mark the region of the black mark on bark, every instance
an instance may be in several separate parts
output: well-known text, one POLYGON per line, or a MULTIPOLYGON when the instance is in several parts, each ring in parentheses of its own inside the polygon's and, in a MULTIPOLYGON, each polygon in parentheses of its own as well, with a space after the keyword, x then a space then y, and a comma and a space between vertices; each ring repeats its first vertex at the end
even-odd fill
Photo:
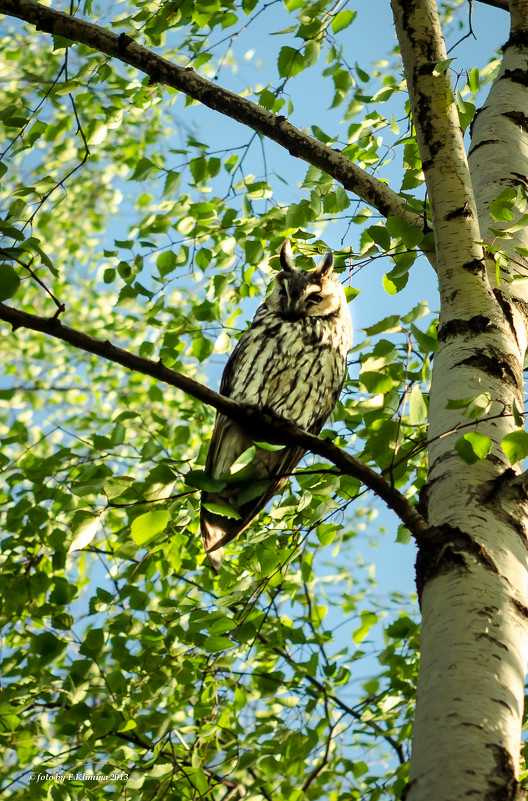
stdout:
POLYGON ((528 133, 528 116, 519 111, 515 111, 505 112, 501 115, 509 119, 517 125, 526 133, 528 133))
POLYGON ((484 260, 478 259, 473 259, 472 261, 464 263, 462 266, 462 268, 476 275, 485 272, 485 265, 484 260))
POLYGON ((522 31, 517 31, 511 34, 509 38, 506 42, 501 48, 503 51, 507 48, 511 46, 515 46, 523 49, 528 47, 528 32, 524 30, 522 31))
POLYGON ((449 220, 460 218, 473 218, 473 213, 466 201, 463 206, 456 209, 448 213, 444 219, 449 220))
POLYGON ((521 387, 522 374, 514 360, 506 354, 495 348, 488 348, 486 353, 482 352, 474 354, 459 362, 457 366, 469 366, 483 372, 487 375, 491 377, 510 384, 517 390, 521 387))
POLYGON ((497 288, 493 289, 493 293, 503 313, 505 320, 506 320, 515 339, 517 346, 519 345, 515 328, 512 310, 512 304, 507 300, 502 291, 497 288))
POLYGON ((516 83, 526 86, 528 86, 528 71, 517 68, 512 70, 506 69, 500 79, 508 79, 516 83))
POLYGON ((507 749, 494 743, 489 743, 486 747, 492 751, 496 765, 495 769, 487 776, 488 784, 488 791, 484 794, 485 801, 525 801, 527 794, 515 777, 515 767, 513 757, 507 749))
POLYGON ((467 556, 475 558, 487 569, 498 574, 498 569, 495 563, 486 550, 467 533, 456 527, 446 524, 442 526, 431 528, 428 537, 423 539, 419 547, 416 563, 416 581, 419 598, 427 582, 441 575, 447 574, 453 570, 467 570, 467 556))
POLYGON ((438 338, 439 342, 443 342, 449 338, 459 336, 471 337, 479 335, 485 331, 489 331, 492 324, 490 318, 484 315, 477 315, 467 320, 456 319, 447 322, 442 325, 438 332, 438 338))
POLYGON ((468 156, 474 155, 475 151, 482 147, 489 145, 496 145, 500 144, 500 140, 487 139, 489 140, 483 140, 471 147, 469 151, 468 156))

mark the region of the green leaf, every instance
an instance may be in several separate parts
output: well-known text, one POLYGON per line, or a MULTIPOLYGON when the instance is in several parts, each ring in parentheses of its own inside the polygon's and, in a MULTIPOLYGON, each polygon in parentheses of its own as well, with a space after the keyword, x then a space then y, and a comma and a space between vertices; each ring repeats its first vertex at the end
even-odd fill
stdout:
POLYGON ((392 379, 390 375, 378 372, 371 372, 367 371, 360 374, 359 379, 360 384, 367 393, 374 394, 382 394, 392 390, 392 379))
POLYGON ((192 353, 199 361, 203 361, 211 355, 214 349, 214 342, 201 335, 197 335, 193 340, 192 345, 192 353))
POLYGON ((467 84, 470 90, 473 94, 477 94, 480 84, 480 76, 478 67, 475 67, 469 72, 467 80, 467 84))
POLYGON ((401 330, 399 315, 392 315, 385 318, 379 322, 369 327, 364 329, 367 336, 371 336, 382 333, 396 332, 401 330))
POLYGON ((204 647, 205 651, 211 653, 215 653, 226 650, 233 647, 234 643, 227 637, 219 635, 211 635, 205 640, 204 647))
POLYGON ((331 24, 331 28, 334 33, 337 33, 349 26, 353 21, 357 15, 356 11, 346 9, 338 12, 333 18, 331 24))
POLYGON ((131 530, 131 534, 134 541, 138 546, 142 547, 152 540, 166 528, 170 518, 170 514, 168 510, 153 510, 139 516, 132 521, 131 530))
POLYGON ((449 399, 446 405, 446 409, 464 409, 464 416, 474 419, 482 417, 489 412, 492 403, 492 399, 490 393, 486 392, 473 397, 458 399, 449 399))
POLYGON ((457 88, 456 96, 457 100, 457 109, 462 130, 464 131, 468 128, 476 113, 476 108, 474 104, 463 100, 460 92, 457 88))
POLYGON ((184 480, 187 485, 209 492, 218 492, 226 487, 226 482, 211 477, 202 470, 192 470, 185 474, 184 480))
POLYGON ((256 452, 256 446, 251 446, 239 456, 236 460, 231 466, 229 471, 231 475, 238 473, 252 462, 255 456, 256 452))
POLYGON ((436 64, 433 70, 433 75, 438 76, 446 72, 449 68, 451 64, 455 59, 451 58, 440 62, 436 64))
POLYGON ((410 531, 402 524, 400 524, 397 531, 396 542, 400 543, 405 545, 411 543, 412 537, 410 531))
POLYGON ((512 210, 516 197, 516 192, 511 188, 507 188, 500 193, 497 198, 489 203, 489 211, 495 221, 510 221, 514 219, 514 215, 512 210))
POLYGON ((325 546, 330 544, 334 541, 336 536, 340 530, 341 527, 336 524, 332 523, 323 523, 316 527, 316 534, 319 541, 322 546, 325 546))
POLYGON ((240 505, 242 505, 248 502, 264 495, 269 489, 271 483, 270 480, 263 480, 259 481, 245 481, 238 493, 237 500, 240 505))
POLYGON ((347 286, 348 287, 344 287, 345 296, 347 301, 347 303, 349 303, 353 300, 359 295, 361 290, 357 289, 353 287, 347 286))
POLYGON ((104 646, 104 633, 102 629, 97 628, 93 628, 88 630, 79 649, 80 653, 90 658, 95 659, 101 654, 104 646))
POLYGON ((121 496, 125 492, 134 484, 135 479, 131 476, 111 476, 105 483, 103 488, 106 495, 109 499, 121 496))
POLYGON ((42 663, 49 663, 58 659, 59 656, 63 654, 68 644, 50 632, 44 632, 44 633, 32 636, 31 650, 39 655, 42 663))
POLYGON ((281 48, 278 59, 278 68, 280 77, 291 77, 303 71, 304 67, 304 61, 303 57, 299 51, 288 46, 285 46, 281 48))
POLYGON ((53 51, 55 51, 63 49, 68 48, 74 45, 74 42, 67 38, 60 35, 54 34, 52 35, 53 45, 53 51))
POLYGON ((386 222, 386 228, 391 237, 401 240, 406 247, 412 249, 422 242, 424 235, 421 229, 413 225, 403 218, 399 217, 389 216, 386 222))
POLYGON ((469 432, 460 437, 455 443, 455 449, 459 456, 468 464, 472 464, 486 457, 492 449, 492 441, 488 436, 474 432, 469 432))
POLYGON ((409 276, 408 270, 402 274, 399 268, 396 268, 383 276, 382 283, 385 290, 389 295, 395 295, 407 285, 409 276))
POLYGON ((304 68, 307 68, 313 65, 318 61, 320 52, 320 45, 318 41, 314 39, 307 41, 304 50, 304 68))
POLYGON ((20 279, 14 268, 10 265, 6 264, 0 264, 0 302, 8 299, 15 295, 20 285, 20 279))
POLYGON ((523 416, 519 410, 515 401, 514 401, 511 408, 512 414, 514 418, 515 424, 519 427, 523 427, 524 424, 524 420, 523 416))
POLYGON ((158 268, 161 277, 163 277, 169 274, 178 267, 178 260, 175 254, 171 251, 164 251, 157 256, 156 264, 158 268))
POLYGON ((505 435, 502 440, 502 448, 507 457, 512 465, 522 461, 528 456, 528 432, 523 430, 519 431, 515 431, 505 435))
POLYGON ((181 182, 181 174, 177 172, 173 171, 168 171, 166 177, 163 193, 164 196, 172 196, 176 191, 179 187, 181 182))
POLYGON ((376 226, 371 226, 366 230, 374 242, 380 246, 384 250, 389 250, 391 242, 390 235, 386 227, 379 225, 374 225, 376 226))
POLYGON ((214 502, 204 502, 203 505, 207 510, 215 514, 230 518, 237 519, 241 519, 241 516, 238 511, 231 506, 227 502, 219 501, 214 502))
POLYGON ((259 442, 255 441, 255 445, 264 450, 269 451, 278 451, 282 450, 287 446, 283 445, 277 445, 264 442, 259 442))
POLYGON ((422 301, 415 306, 407 315, 400 317, 403 323, 407 324, 421 318, 429 313, 429 307, 427 301, 422 301))
POLYGON ((72 527, 74 535, 73 539, 68 549, 68 554, 84 548, 92 541, 98 530, 100 525, 100 515, 94 515, 89 513, 77 512, 72 527))
POLYGON ((410 328, 421 352, 427 354, 438 351, 438 341, 436 329, 434 327, 430 327, 428 333, 424 333, 411 322, 410 328))
POLYGON ((353 633, 353 639, 356 644, 359 644, 368 634, 373 626, 378 622, 378 618, 376 614, 370 611, 361 611, 361 624, 353 633))
POLYGON ((426 421, 428 413, 428 407, 425 399, 418 384, 414 384, 409 397, 409 423, 412 425, 420 425, 426 421))
POLYGON ((21 719, 15 712, 12 706, 8 704, 2 704, 0 707, 0 735, 4 733, 10 733, 15 732, 21 723, 21 719))

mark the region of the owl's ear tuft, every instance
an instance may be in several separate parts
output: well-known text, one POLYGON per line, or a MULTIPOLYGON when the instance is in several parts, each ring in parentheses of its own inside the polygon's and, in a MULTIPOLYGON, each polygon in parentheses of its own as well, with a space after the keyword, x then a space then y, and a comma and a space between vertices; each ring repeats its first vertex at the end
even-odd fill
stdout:
POLYGON ((333 252, 329 249, 326 253, 313 272, 314 276, 321 278, 326 278, 332 273, 334 266, 333 252))
POLYGON ((286 272, 294 272, 296 269, 295 264, 293 260, 293 256, 290 242, 289 240, 285 240, 281 248, 280 253, 280 262, 282 269, 286 272))

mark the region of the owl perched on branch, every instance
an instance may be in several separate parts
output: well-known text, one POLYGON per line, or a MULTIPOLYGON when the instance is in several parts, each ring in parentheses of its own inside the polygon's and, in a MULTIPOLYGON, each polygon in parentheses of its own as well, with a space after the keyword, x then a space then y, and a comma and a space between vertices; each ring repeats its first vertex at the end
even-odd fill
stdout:
MULTIPOLYGON (((344 291, 333 271, 333 255, 329 250, 313 271, 298 270, 293 260, 290 245, 287 240, 281 248, 280 259, 282 270, 276 277, 273 290, 258 309, 251 324, 238 343, 224 369, 220 389, 221 394, 238 401, 269 410, 311 433, 318 434, 338 400, 345 379, 347 353, 352 343, 352 325, 344 291)), ((251 521, 289 478, 305 451, 300 447, 287 446, 270 450, 257 446, 246 430, 228 417, 218 413, 205 465, 206 473, 213 479, 218 479, 226 485, 216 491, 203 491, 200 520, 203 544, 209 560, 216 570, 221 564, 223 547, 245 529, 251 521), (250 460, 246 467, 240 457, 253 446, 255 450, 248 453, 250 460)))

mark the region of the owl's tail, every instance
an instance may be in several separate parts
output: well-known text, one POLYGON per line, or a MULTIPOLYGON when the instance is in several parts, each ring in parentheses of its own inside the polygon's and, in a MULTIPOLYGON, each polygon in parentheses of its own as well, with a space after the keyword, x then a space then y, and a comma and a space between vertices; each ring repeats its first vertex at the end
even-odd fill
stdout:
POLYGON ((239 521, 215 514, 207 510, 202 505, 200 516, 200 524, 202 540, 205 552, 214 570, 218 571, 222 564, 223 552, 223 546, 235 538, 241 530, 240 521, 239 521))

